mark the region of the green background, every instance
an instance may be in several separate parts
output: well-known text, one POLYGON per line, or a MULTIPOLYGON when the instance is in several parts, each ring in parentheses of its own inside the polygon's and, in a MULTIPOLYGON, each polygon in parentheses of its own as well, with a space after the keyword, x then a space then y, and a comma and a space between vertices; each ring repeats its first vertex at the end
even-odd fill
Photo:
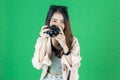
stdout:
POLYGON ((39 35, 39 32, 41 28, 44 24, 47 13, 49 6, 49 5, 54 4, 64 5, 68 6, 72 30, 74 35, 78 38, 81 48, 81 57, 82 55, 81 67, 79 68, 80 80, 120 80, 120 0, 0 0, 0 80, 39 80, 41 70, 36 70, 32 65, 31 60, 33 56, 34 50, 34 46, 39 35))

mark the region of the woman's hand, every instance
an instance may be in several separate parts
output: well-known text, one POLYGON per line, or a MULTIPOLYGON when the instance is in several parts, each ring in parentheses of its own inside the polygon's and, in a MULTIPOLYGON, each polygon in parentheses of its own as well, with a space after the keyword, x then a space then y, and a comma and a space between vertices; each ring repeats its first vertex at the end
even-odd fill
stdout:
POLYGON ((44 41, 46 39, 51 36, 48 35, 50 34, 43 33, 49 30, 47 27, 47 25, 43 26, 42 27, 40 33, 40 35, 44 41))
POLYGON ((60 33, 55 37, 54 37, 56 41, 60 44, 64 51, 64 53, 68 52, 69 49, 66 43, 66 38, 64 34, 62 29, 60 27, 60 33))

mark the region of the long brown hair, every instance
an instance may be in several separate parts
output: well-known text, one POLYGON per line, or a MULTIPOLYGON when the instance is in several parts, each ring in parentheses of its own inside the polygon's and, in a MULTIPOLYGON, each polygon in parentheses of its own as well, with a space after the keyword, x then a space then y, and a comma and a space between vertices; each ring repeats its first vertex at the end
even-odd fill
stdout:
MULTIPOLYGON (((67 7, 66 6, 52 5, 51 5, 47 14, 46 20, 45 24, 49 26, 50 25, 50 21, 55 12, 58 12, 62 14, 64 18, 64 23, 65 27, 63 31, 65 35, 66 39, 66 43, 70 51, 72 46, 71 45, 73 41, 73 37, 70 25, 70 22, 68 14, 67 7)), ((59 45, 57 48, 56 56, 57 55, 59 57, 61 57, 64 53, 62 47, 59 45)))

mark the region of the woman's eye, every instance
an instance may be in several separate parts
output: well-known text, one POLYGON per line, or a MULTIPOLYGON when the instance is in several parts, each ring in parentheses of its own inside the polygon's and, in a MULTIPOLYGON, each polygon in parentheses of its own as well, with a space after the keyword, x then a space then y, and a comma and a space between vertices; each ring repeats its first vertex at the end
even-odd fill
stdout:
POLYGON ((54 19, 53 22, 56 22, 54 19))
POLYGON ((60 22, 63 23, 65 22, 60 22))
POLYGON ((64 23, 64 21, 61 21, 61 23, 64 23))

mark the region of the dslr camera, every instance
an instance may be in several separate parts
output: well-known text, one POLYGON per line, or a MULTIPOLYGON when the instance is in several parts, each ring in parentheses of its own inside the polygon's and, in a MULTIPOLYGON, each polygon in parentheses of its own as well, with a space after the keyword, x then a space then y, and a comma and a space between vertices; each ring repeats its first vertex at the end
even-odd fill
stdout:
POLYGON ((51 29, 43 33, 49 34, 50 37, 54 37, 58 35, 60 33, 60 29, 55 25, 53 25, 45 28, 49 29, 51 29))

